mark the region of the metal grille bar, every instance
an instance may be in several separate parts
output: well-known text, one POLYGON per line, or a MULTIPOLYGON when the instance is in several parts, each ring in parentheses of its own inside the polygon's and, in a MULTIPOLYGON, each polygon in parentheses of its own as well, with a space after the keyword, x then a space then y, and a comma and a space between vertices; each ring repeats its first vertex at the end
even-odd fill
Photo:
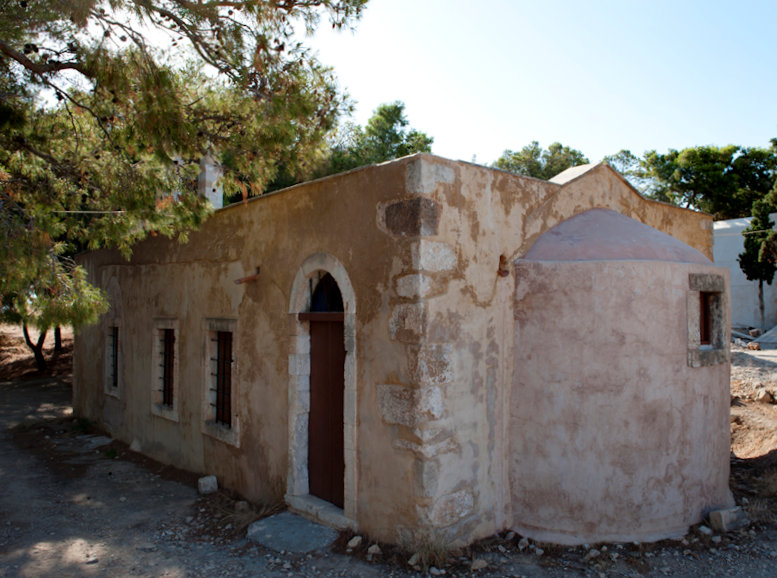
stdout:
POLYGON ((162 330, 163 348, 163 357, 162 361, 163 369, 162 373, 163 377, 162 394, 162 404, 172 408, 174 399, 174 386, 175 340, 175 333, 174 329, 167 328, 162 330))
POLYGON ((119 327, 114 325, 111 329, 111 384, 113 388, 118 388, 118 369, 119 361, 118 363, 119 351, 119 327))
POLYGON ((232 366, 232 333, 227 331, 218 331, 217 336, 216 402, 216 422, 231 428, 231 388, 232 366))

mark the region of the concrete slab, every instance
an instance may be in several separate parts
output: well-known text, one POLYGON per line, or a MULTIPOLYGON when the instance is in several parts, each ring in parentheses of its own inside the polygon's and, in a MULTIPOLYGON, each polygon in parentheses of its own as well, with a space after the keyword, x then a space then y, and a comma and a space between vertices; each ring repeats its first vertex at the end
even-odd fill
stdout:
POLYGON ((260 520, 250 525, 247 532, 247 538, 273 550, 298 553, 304 553, 322 549, 331 545, 338 536, 338 530, 317 524, 287 511, 260 520))
POLYGON ((773 328, 766 332, 762 335, 753 341, 760 343, 762 349, 773 349, 777 348, 777 327, 773 327, 773 328))

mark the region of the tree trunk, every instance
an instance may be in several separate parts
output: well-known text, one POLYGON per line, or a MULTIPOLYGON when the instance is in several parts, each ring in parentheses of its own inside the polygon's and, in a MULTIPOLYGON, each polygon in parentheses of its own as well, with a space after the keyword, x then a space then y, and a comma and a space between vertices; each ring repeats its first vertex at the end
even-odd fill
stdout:
POLYGON ((764 302, 763 297, 763 280, 759 278, 758 297, 759 302, 760 322, 760 327, 762 332, 766 332, 765 321, 764 302))
POLYGON ((57 326, 54 331, 54 353, 58 353, 62 351, 62 346, 61 327, 57 326))
POLYGON ((41 331, 38 338, 37 343, 33 343, 29 335, 28 329, 26 324, 23 324, 23 333, 27 346, 33 351, 36 363, 37 369, 42 372, 47 369, 47 364, 43 354, 43 347, 46 336, 46 331, 41 331))

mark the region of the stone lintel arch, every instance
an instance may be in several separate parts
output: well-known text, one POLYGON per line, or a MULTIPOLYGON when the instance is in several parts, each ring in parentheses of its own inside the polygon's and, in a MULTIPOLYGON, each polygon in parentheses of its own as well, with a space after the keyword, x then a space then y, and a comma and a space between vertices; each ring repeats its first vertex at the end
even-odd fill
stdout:
POLYGON ((288 312, 290 328, 288 405, 289 409, 289 444, 286 500, 291 508, 329 525, 341 528, 349 527, 356 530, 357 508, 357 478, 356 455, 357 422, 356 383, 356 350, 355 327, 356 300, 352 284, 344 266, 333 256, 320 251, 307 257, 297 271, 293 284, 288 312), (310 282, 327 272, 334 278, 342 295, 344 310, 344 344, 346 353, 344 371, 344 505, 343 510, 309 494, 308 457, 308 425, 310 406, 310 323, 299 319, 299 313, 310 311, 311 301, 310 282))

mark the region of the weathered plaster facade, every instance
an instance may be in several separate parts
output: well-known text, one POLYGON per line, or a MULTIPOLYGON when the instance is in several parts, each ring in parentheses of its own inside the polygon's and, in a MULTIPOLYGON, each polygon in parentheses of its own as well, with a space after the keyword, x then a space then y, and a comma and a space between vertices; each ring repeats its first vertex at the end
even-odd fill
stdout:
POLYGON ((684 532, 710 504, 730 504, 727 489, 728 468, 719 467, 729 453, 729 412, 719 393, 729 390, 728 375, 721 373, 727 351, 726 310, 724 303, 712 316, 720 322, 708 347, 699 344, 699 290, 713 292, 724 300, 727 271, 712 266, 704 255, 670 237, 610 211, 596 210, 578 215, 546 233, 516 265, 515 342, 513 397, 510 407, 511 481, 514 529, 553 542, 629 540, 648 541, 684 532))
POLYGON ((566 542, 658 538, 679 532, 710 508, 728 504, 728 363, 725 351, 711 358, 698 340, 698 289, 689 287, 689 274, 722 275, 724 300, 728 276, 711 265, 712 223, 708 216, 643 199, 618 175, 603 165, 574 169, 546 182, 427 155, 418 155, 301 185, 218 211, 186 245, 155 238, 138 245, 130 262, 111 252, 90 253, 81 258, 94 282, 107 290, 113 307, 99 327, 85 329, 77 335, 74 398, 76 411, 103 424, 116 438, 139 442, 143 452, 175 466, 218 475, 222 484, 254 500, 283 497, 291 507, 331 524, 354 527, 384 541, 440 537, 461 544, 512 526, 527 535, 566 542), (330 273, 342 293, 345 360, 343 372, 344 505, 341 509, 308 494, 308 423, 311 376, 309 323, 298 316, 309 310, 313 290, 322 273, 330 273), (552 228, 592 209, 607 209, 670 235, 685 260, 603 254, 569 264, 525 259, 532 246, 552 228), (208 381, 211 338, 221 330, 233 333, 231 427, 212 423, 208 381), (153 363, 156 331, 176 328, 175 405, 161 412, 153 363), (650 467, 663 468, 659 476, 636 471, 623 436, 639 442, 650 467), (118 369, 116 384, 108 383, 114 362, 118 369), (113 352, 113 335, 118 335, 118 359, 113 352), (705 363, 691 365, 692 352, 705 363), (620 500, 607 498, 624 487, 620 500))

